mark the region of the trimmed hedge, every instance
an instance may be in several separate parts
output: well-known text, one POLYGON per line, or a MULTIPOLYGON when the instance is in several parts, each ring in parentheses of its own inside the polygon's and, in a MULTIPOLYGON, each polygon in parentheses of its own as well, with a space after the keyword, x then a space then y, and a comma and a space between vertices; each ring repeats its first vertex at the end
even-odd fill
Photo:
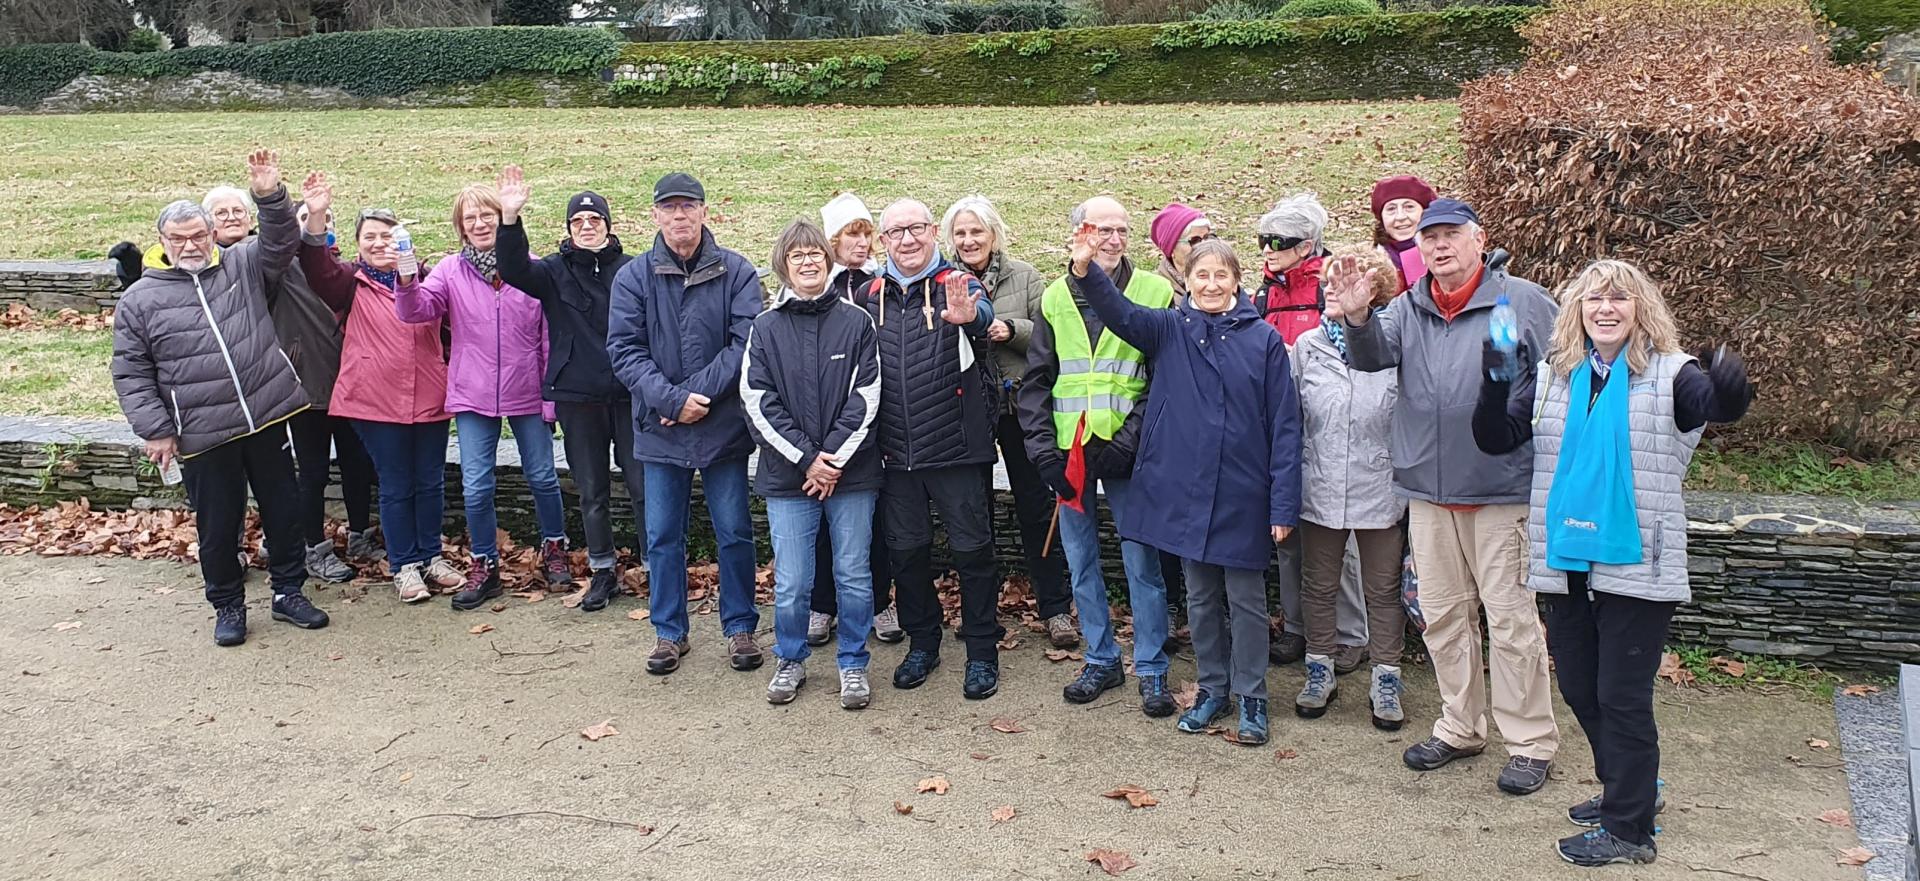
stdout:
POLYGON ((1453 95, 1461 82, 1520 64, 1526 47, 1515 28, 1540 11, 1529 7, 1474 7, 1441 12, 1292 21, 1193 22, 986 35, 906 36, 796 42, 728 42, 627 45, 620 53, 612 90, 616 104, 643 106, 794 104, 830 101, 867 105, 1042 105, 1108 102, 1304 101, 1453 95))
POLYGON ((1076 20, 1076 9, 1066 0, 992 0, 988 2, 967 2, 963 0, 953 0, 940 5, 946 20, 929 31, 934 34, 1003 32, 1057 29, 1070 26, 1076 20))

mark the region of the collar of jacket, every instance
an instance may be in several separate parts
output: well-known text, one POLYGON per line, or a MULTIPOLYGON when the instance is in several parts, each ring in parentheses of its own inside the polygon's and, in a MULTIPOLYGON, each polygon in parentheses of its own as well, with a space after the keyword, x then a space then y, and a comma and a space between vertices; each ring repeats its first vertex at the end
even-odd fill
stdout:
MULTIPOLYGON (((1501 295, 1508 293, 1510 276, 1504 269, 1511 256, 1504 249, 1495 249, 1483 255, 1484 274, 1480 284, 1460 314, 1482 309, 1491 309, 1501 295)), ((1427 312, 1437 318, 1443 318, 1433 298, 1432 289, 1434 275, 1430 271, 1404 294, 1411 298, 1412 305, 1427 312)))
POLYGON ((996 251, 991 253, 986 266, 977 271, 956 256, 952 263, 953 267, 974 275, 991 291, 997 288, 1002 275, 1005 270, 1006 256, 1004 252, 996 251))
POLYGON ((800 298, 791 287, 783 285, 771 308, 775 310, 797 314, 817 314, 830 310, 840 299, 837 290, 830 285, 818 296, 811 299, 800 298))
POLYGON ((1202 326, 1217 326, 1223 324, 1230 330, 1236 330, 1250 323, 1264 323, 1245 291, 1237 291, 1234 306, 1224 313, 1209 313, 1192 306, 1190 297, 1178 298, 1176 308, 1185 316, 1200 319, 1202 326))
MULTIPOLYGON (((156 244, 147 249, 143 255, 143 275, 149 273, 177 273, 177 277, 187 277, 194 274, 174 267, 166 256, 162 245, 156 244)), ((220 265, 225 247, 215 246, 211 253, 208 270, 220 265)))
POLYGON ((597 252, 575 246, 570 237, 561 240, 556 248, 568 262, 590 265, 597 264, 603 267, 623 254, 623 248, 617 236, 610 234, 606 245, 597 252))
POLYGON ((711 230, 703 226, 701 232, 701 243, 697 254, 698 262, 690 273, 682 268, 678 256, 666 245, 663 234, 656 233, 650 260, 654 275, 680 275, 686 277, 685 286, 690 287, 724 276, 726 270, 721 250, 714 241, 711 230))
MULTIPOLYGON (((923 284, 931 283, 943 271, 950 268, 959 268, 948 261, 945 255, 936 250, 934 258, 915 281, 910 285, 916 289, 923 284)), ((903 298, 908 295, 908 287, 890 272, 890 265, 881 265, 874 277, 883 281, 886 289, 898 291, 903 298)), ((944 300, 944 293, 940 297, 944 300)))
MULTIPOLYGON (((849 273, 849 268, 836 262, 829 273, 828 280, 829 287, 843 275, 849 273)), ((870 258, 857 269, 869 276, 877 275, 880 267, 877 262, 870 258)))

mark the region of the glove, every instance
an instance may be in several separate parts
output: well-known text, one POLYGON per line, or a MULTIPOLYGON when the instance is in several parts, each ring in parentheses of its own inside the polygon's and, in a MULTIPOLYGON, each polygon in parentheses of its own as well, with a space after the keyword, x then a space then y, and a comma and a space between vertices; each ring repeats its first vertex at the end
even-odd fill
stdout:
POLYGON ((1102 444, 1093 457, 1091 471, 1104 478, 1124 479, 1130 477, 1133 467, 1133 457, 1130 452, 1109 442, 1102 444))
POLYGON ((1529 346, 1524 341, 1517 345, 1514 357, 1516 375, 1506 380, 1491 379, 1506 370, 1505 354, 1489 339, 1483 343, 1483 375, 1495 382, 1514 382, 1527 373, 1533 362, 1529 346))
POLYGON ((1751 402, 1753 392, 1741 356, 1723 345, 1715 349, 1702 349, 1697 355, 1698 360, 1713 386, 1716 399, 1722 407, 1731 407, 1751 402))
POLYGON ((1045 481, 1063 501, 1071 501, 1077 496, 1077 492, 1068 479, 1066 471, 1065 462, 1056 459, 1041 463, 1036 463, 1036 467, 1045 481))

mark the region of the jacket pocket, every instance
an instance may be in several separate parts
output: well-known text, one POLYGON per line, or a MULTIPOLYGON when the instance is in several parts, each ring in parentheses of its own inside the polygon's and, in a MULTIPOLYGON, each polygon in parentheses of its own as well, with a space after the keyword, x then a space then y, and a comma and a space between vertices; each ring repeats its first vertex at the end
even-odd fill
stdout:
POLYGON ((1656 519, 1654 525, 1650 558, 1653 579, 1657 579, 1661 576, 1662 556, 1664 548, 1664 539, 1666 528, 1664 520, 1656 519))

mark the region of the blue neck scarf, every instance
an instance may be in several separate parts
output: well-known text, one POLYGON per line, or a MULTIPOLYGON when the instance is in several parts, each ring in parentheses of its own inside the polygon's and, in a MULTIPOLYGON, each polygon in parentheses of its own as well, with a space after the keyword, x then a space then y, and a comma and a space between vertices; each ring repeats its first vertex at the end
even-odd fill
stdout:
POLYGON ((1328 340, 1338 351, 1345 362, 1350 360, 1348 350, 1345 330, 1342 326, 1343 322, 1327 318, 1323 316, 1322 323, 1323 332, 1328 340))
POLYGON ((1629 431, 1628 372, 1622 351, 1607 367, 1597 399, 1591 389, 1596 373, 1591 358, 1582 360, 1572 375, 1564 434, 1545 511, 1546 561, 1550 568, 1567 572, 1588 572, 1594 563, 1621 565, 1640 563, 1644 557, 1635 499, 1629 431))
POLYGON ((391 290, 397 290, 397 270, 379 270, 364 261, 359 261, 358 266, 367 277, 379 284, 384 286, 391 290))

